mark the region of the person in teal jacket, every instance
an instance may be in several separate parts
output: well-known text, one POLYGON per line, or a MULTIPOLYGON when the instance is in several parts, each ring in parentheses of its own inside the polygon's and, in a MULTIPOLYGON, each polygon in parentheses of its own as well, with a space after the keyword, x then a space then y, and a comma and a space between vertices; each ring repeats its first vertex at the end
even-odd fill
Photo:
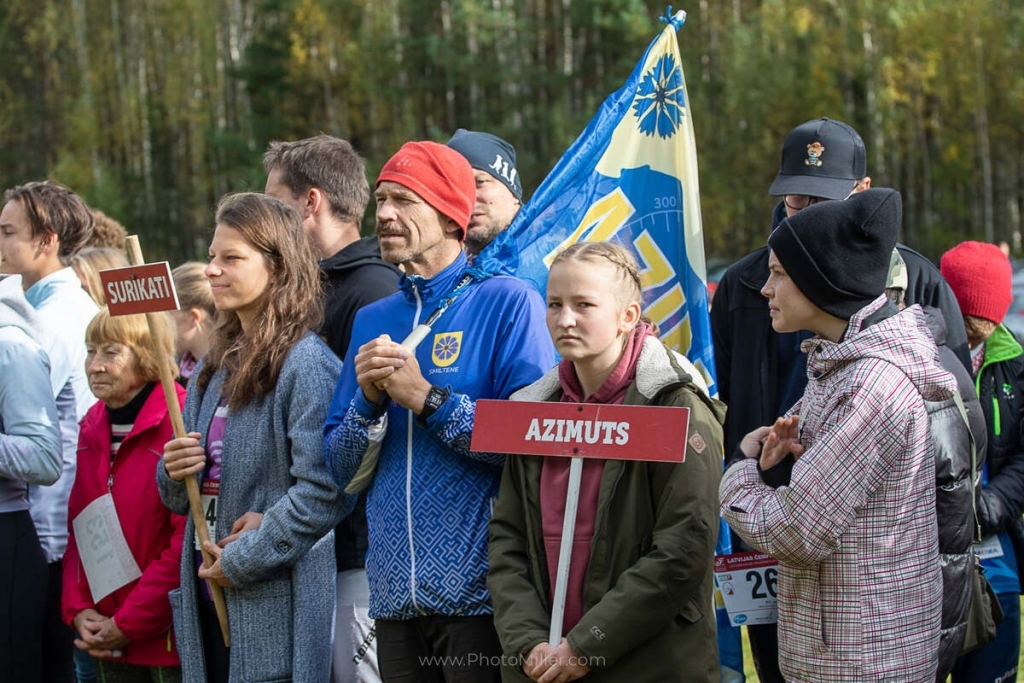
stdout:
POLYGON ((43 612, 47 597, 47 562, 30 515, 29 488, 36 486, 46 487, 57 481, 61 473, 61 445, 57 406, 50 386, 50 361, 40 342, 45 332, 36 312, 25 298, 20 276, 0 277, 0 548, 0 578, 9 594, 0 604, 0 671, 12 680, 40 680, 42 668, 42 642, 45 634, 43 612))
POLYGON ((978 503, 978 520, 981 526, 983 541, 976 549, 989 582, 997 594, 1004 615, 993 642, 961 657, 953 669, 953 683, 997 680, 1005 683, 1016 681, 1021 637, 1020 606, 1020 567, 1024 543, 1024 450, 1020 426, 1021 412, 1024 400, 1024 349, 1002 322, 1012 301, 1012 267, 1006 255, 995 245, 970 240, 958 245, 943 255, 939 267, 957 297, 964 319, 977 391, 988 429, 988 445, 982 474, 982 488, 978 503))

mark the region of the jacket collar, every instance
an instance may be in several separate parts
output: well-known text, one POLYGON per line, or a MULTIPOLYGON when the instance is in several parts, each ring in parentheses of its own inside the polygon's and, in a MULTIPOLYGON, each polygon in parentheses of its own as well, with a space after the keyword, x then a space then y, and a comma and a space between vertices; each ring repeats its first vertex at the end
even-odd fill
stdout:
POLYGON ((760 291, 768 279, 769 273, 768 266, 769 248, 766 246, 753 253, 759 255, 755 258, 751 258, 744 269, 739 272, 739 281, 746 287, 754 291, 760 297, 760 291))
POLYGON ((822 381, 831 373, 855 361, 870 359, 884 361, 900 369, 916 387, 923 398, 929 401, 943 401, 950 398, 956 386, 956 379, 939 365, 938 350, 929 331, 921 306, 915 305, 869 325, 863 323, 887 305, 888 299, 881 294, 877 299, 856 312, 851 318, 847 329, 841 341, 837 343, 817 337, 805 341, 801 348, 807 355, 807 364, 809 376, 822 381))
POLYGON ((25 291, 25 298, 36 308, 64 287, 74 287, 81 290, 81 284, 74 270, 70 267, 65 267, 42 278, 25 291))
POLYGON ((1021 345, 1003 324, 999 324, 985 342, 985 356, 982 367, 995 363, 1002 362, 1020 356, 1024 351, 1021 345))
MULTIPOLYGON (((134 422, 129 437, 146 430, 156 427, 161 423, 168 412, 162 387, 157 385, 150 393, 134 422)), ((98 403, 96 409, 88 414, 84 421, 89 423, 92 428, 97 429, 108 422, 106 407, 98 403)), ((176 398, 180 399, 186 390, 175 381, 176 398)))
MULTIPOLYGON (((753 253, 763 252, 760 258, 753 259, 744 270, 740 272, 739 281, 745 286, 759 293, 768 278, 768 265, 769 247, 765 246, 753 253)), ((784 200, 780 200, 775 206, 772 213, 772 232, 787 217, 784 200)))
POLYGON ((361 238, 351 243, 331 256, 320 261, 320 269, 326 271, 342 271, 355 268, 369 263, 385 265, 397 271, 392 265, 382 261, 377 237, 370 236, 361 238))
POLYGON ((403 274, 399 281, 399 288, 407 300, 415 301, 417 295, 421 302, 428 304, 436 302, 449 294, 460 281, 463 273, 467 266, 467 260, 464 252, 460 252, 456 259, 434 277, 428 279, 421 276, 403 274))
MULTIPOLYGON (((636 391, 647 400, 653 399, 661 390, 671 385, 690 382, 696 385, 703 394, 707 395, 707 386, 702 376, 688 359, 665 346, 661 341, 654 337, 650 337, 645 340, 637 365, 635 384, 636 391)), ((510 400, 521 401, 546 401, 561 393, 557 366, 547 372, 541 379, 515 392, 510 396, 510 400)))
POLYGON ((15 326, 22 330, 34 341, 38 343, 41 336, 41 322, 36 311, 24 296, 20 276, 12 275, 0 279, 0 326, 15 326))

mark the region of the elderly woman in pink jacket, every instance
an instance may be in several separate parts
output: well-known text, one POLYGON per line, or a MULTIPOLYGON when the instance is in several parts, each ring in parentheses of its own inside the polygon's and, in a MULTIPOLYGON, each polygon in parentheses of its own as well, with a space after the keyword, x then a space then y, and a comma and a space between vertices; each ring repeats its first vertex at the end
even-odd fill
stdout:
POLYGON ((802 346, 808 357, 808 386, 790 414, 749 434, 739 446, 746 457, 727 469, 720 486, 722 514, 750 545, 778 559, 779 658, 787 682, 929 682, 935 679, 941 615, 941 580, 937 558, 934 459, 931 454, 925 401, 946 400, 956 386, 953 377, 938 366, 937 351, 918 305, 900 312, 883 296, 889 262, 901 221, 900 195, 891 189, 870 189, 846 200, 813 205, 784 220, 770 236, 769 279, 763 288, 776 332, 809 330, 817 334, 802 346))

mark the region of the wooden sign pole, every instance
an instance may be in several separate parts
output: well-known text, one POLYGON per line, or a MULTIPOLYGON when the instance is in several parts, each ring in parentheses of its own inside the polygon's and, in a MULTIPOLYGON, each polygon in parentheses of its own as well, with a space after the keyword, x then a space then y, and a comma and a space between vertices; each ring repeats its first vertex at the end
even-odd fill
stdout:
MULTIPOLYGON (((159 364, 162 388, 165 396, 175 438, 187 437, 175 388, 175 382, 171 370, 173 359, 157 354, 162 360, 159 364)), ((209 532, 202 505, 197 476, 186 477, 185 482, 193 522, 201 545, 210 539, 209 532)), ((226 647, 230 647, 230 639, 226 604, 222 587, 214 581, 208 581, 222 635, 226 647)), ((135 266, 145 264, 137 235, 127 237, 126 246, 130 264, 135 266)), ((211 567, 216 561, 204 546, 201 550, 205 568, 211 567)), ((151 339, 155 339, 155 313, 146 313, 151 335, 151 339)))

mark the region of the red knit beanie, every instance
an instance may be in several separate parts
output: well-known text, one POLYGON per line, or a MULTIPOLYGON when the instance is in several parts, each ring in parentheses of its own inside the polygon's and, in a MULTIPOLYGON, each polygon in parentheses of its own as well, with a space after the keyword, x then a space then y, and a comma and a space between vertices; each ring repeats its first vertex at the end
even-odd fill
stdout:
POLYGON ((457 223, 462 229, 460 240, 464 240, 467 226, 475 204, 476 184, 474 173, 469 163, 460 153, 442 144, 426 141, 407 142, 383 167, 376 182, 376 187, 386 180, 400 184, 416 193, 435 209, 457 223))
POLYGON ((954 292, 963 315, 977 317, 997 323, 1002 322, 1013 300, 1012 285, 1012 268, 1007 256, 996 245, 975 241, 965 241, 944 254, 940 262, 940 270, 954 292))

